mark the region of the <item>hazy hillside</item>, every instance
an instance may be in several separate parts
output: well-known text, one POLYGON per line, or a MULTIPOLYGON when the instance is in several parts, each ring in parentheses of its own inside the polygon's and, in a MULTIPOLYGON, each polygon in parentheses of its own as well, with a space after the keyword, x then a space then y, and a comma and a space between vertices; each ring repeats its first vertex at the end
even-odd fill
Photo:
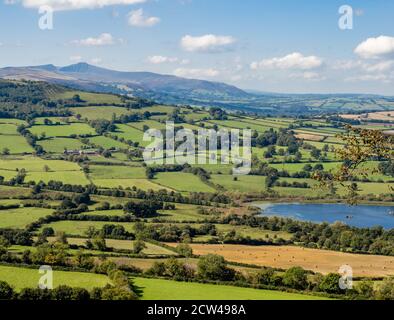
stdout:
POLYGON ((120 94, 149 99, 161 103, 212 107, 212 106, 255 113, 284 115, 342 113, 354 112, 383 111, 394 109, 394 99, 375 95, 345 94, 332 95, 322 94, 301 94, 303 95, 247 92, 233 86, 222 83, 182 78, 170 75, 164 75, 148 72, 125 72, 106 69, 84 63, 79 63, 63 67, 51 65, 20 67, 9 67, 0 69, 0 78, 21 80, 22 79, 43 81, 68 86, 75 89, 99 92, 120 94))

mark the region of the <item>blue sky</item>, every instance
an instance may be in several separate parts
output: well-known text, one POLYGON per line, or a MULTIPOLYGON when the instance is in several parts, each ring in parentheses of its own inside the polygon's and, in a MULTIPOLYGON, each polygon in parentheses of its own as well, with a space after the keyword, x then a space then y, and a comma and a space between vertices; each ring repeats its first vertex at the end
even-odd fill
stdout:
POLYGON ((394 2, 383 0, 336 1, 288 0, 38 0, 0 0, 0 66, 19 66, 45 64, 66 65, 82 61, 109 68, 132 71, 149 71, 229 83, 247 89, 276 92, 315 93, 337 93, 346 92, 377 93, 394 95, 394 2), (38 25, 40 17, 38 10, 41 5, 49 5, 54 9, 53 30, 41 30, 38 25), (338 25, 340 6, 347 4, 353 9, 353 30, 341 30, 338 25))

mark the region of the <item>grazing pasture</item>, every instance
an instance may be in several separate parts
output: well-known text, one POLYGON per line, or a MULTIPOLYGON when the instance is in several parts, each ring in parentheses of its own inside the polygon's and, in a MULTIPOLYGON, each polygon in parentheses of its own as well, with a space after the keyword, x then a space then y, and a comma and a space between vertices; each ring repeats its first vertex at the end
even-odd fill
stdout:
POLYGON ((141 167, 119 166, 105 166, 93 165, 89 167, 90 171, 89 175, 93 180, 98 179, 118 179, 116 180, 125 179, 145 179, 146 177, 145 168, 141 167))
POLYGON ((115 133, 113 133, 113 134, 128 141, 129 140, 130 141, 139 143, 139 145, 143 147, 147 146, 150 142, 144 142, 143 139, 143 133, 142 131, 130 126, 126 124, 118 124, 116 125, 117 129, 115 133))
POLYGON ((28 172, 45 172, 44 167, 48 166, 50 171, 79 171, 82 169, 76 163, 60 160, 47 160, 36 157, 31 156, 21 157, 0 158, 0 169, 17 171, 15 170, 24 168, 28 172))
POLYGON ((40 136, 44 133, 46 137, 69 137, 73 135, 83 136, 84 135, 96 135, 95 130, 86 123, 69 123, 71 124, 57 125, 35 125, 28 129, 33 134, 40 136))
POLYGON ((62 153, 66 150, 80 150, 84 147, 87 147, 82 142, 76 139, 68 138, 50 138, 38 142, 37 144, 42 146, 45 151, 49 153, 62 153))
POLYGON ((115 223, 100 221, 58 221, 45 225, 43 225, 40 230, 46 227, 51 227, 56 231, 62 231, 71 236, 84 236, 89 227, 94 227, 97 229, 101 229, 105 224, 109 224, 120 225, 124 226, 127 231, 132 232, 133 230, 134 223, 115 223))
POLYGON ((151 190, 158 191, 164 189, 165 189, 169 191, 173 190, 169 188, 155 183, 147 179, 93 179, 94 184, 101 187, 106 188, 117 188, 122 187, 123 189, 135 187, 145 191, 151 190))
POLYGON ((90 106, 88 107, 75 107, 70 109, 73 113, 75 115, 80 114, 83 119, 86 118, 89 120, 95 120, 99 119, 112 120, 113 116, 119 117, 123 115, 128 115, 132 113, 127 109, 123 107, 109 106, 90 106))
POLYGON ((16 135, 18 134, 17 130, 17 126, 13 124, 6 124, 0 123, 0 135, 16 135))
MULTIPOLYGON (((74 272, 54 270, 53 273, 53 286, 55 288, 61 285, 65 285, 73 287, 79 287, 91 290, 96 287, 103 287, 106 285, 111 283, 107 276, 98 274, 78 272, 74 272)), ((42 276, 37 269, 4 266, 0 266, 0 279, 7 282, 11 285, 18 291, 26 287, 33 288, 37 288, 39 280, 42 276)))
POLYGON ((82 100, 88 103, 93 104, 117 104, 122 103, 122 99, 118 96, 110 94, 100 93, 93 93, 82 91, 67 91, 65 92, 53 94, 51 98, 54 99, 71 99, 75 96, 74 95, 78 94, 82 100))
MULTIPOLYGON (((0 152, 1 152, 5 149, 9 150, 10 154, 15 154, 32 153, 34 150, 27 142, 25 138, 19 135, 0 135, 0 152)), ((0 127, 2 126, 1 124, 0 127)))
POLYGON ((126 144, 121 142, 104 136, 97 136, 89 138, 89 142, 94 145, 98 147, 101 147, 105 149, 117 148, 118 149, 126 149, 131 148, 126 144))
POLYGON ((261 176, 251 176, 247 175, 241 176, 226 175, 222 174, 220 175, 211 175, 211 179, 213 183, 222 186, 226 190, 232 191, 247 192, 261 192, 266 189, 265 184, 265 177, 261 176))
POLYGON ((28 172, 25 181, 35 181, 36 183, 40 181, 47 183, 52 180, 55 181, 60 181, 64 184, 68 184, 75 185, 75 184, 82 185, 87 185, 91 182, 87 179, 82 171, 57 171, 55 172, 28 172))
POLYGON ((152 181, 169 188, 174 189, 181 192, 214 192, 215 189, 204 183, 196 176, 190 173, 169 172, 157 173, 155 180, 152 181))
POLYGON ((42 217, 52 214, 53 210, 51 209, 40 208, 30 207, 25 208, 18 208, 14 209, 0 210, 0 228, 4 228, 23 229, 29 224, 37 220, 42 217))
POLYGON ((184 282, 180 282, 168 280, 140 278, 133 278, 135 284, 142 292, 142 299, 145 300, 201 300, 262 300, 323 300, 321 297, 275 291, 263 290, 248 288, 243 288, 231 286, 184 282))

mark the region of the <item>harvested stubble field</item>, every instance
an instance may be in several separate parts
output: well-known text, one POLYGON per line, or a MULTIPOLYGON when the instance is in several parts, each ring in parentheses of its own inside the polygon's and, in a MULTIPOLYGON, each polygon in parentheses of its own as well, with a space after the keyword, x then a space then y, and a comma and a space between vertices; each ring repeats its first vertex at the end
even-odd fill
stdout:
POLYGON ((349 265, 353 268, 354 276, 367 276, 374 277, 394 275, 394 257, 370 255, 353 254, 324 250, 310 249, 293 246, 253 246, 231 245, 215 245, 191 244, 194 254, 200 255, 213 254, 219 254, 229 261, 234 262, 273 267, 287 269, 294 266, 300 266, 305 269, 326 274, 332 272, 337 273, 339 269, 342 265, 349 265))

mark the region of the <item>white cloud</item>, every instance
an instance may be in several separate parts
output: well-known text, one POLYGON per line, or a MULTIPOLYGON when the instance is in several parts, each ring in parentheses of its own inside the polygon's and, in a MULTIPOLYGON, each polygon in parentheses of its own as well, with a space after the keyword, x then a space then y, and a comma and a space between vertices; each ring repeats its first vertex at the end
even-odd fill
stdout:
POLYGON ((175 57, 169 57, 159 55, 153 56, 148 57, 148 62, 152 63, 153 64, 173 63, 178 62, 179 59, 175 57))
POLYGON ((354 51, 358 55, 363 58, 367 59, 372 58, 377 58, 387 56, 394 53, 394 37, 384 36, 383 35, 375 38, 369 38, 358 45, 354 51))
POLYGON ((192 78, 209 78, 218 76, 221 73, 217 70, 212 68, 204 69, 197 69, 189 68, 191 69, 185 68, 179 68, 175 70, 174 71, 174 75, 181 77, 192 78))
POLYGON ((75 56, 71 56, 70 55, 69 60, 73 62, 78 62, 82 61, 82 56, 76 55, 75 56))
POLYGON ((96 64, 96 65, 101 63, 102 61, 102 59, 100 58, 93 58, 90 60, 92 64, 96 64))
POLYGON ((382 72, 390 70, 394 65, 394 61, 390 60, 386 60, 388 61, 383 61, 373 64, 364 64, 363 67, 365 71, 370 72, 382 72))
POLYGON ((52 7, 55 11, 68 10, 90 9, 101 8, 106 6, 121 5, 127 5, 138 4, 146 2, 146 0, 22 0, 23 5, 28 8, 38 8, 42 6, 48 6, 52 7))
POLYGON ((250 65, 251 69, 255 70, 262 69, 296 69, 307 70, 320 67, 323 63, 322 59, 316 56, 305 56, 298 52, 294 52, 283 57, 275 57, 271 59, 264 59, 259 62, 254 62, 250 65))
POLYGON ((128 17, 128 21, 129 25, 137 27, 151 27, 159 23, 160 22, 160 18, 156 17, 150 17, 144 16, 144 12, 143 9, 139 9, 134 11, 129 12, 128 17))
POLYGON ((290 75, 290 78, 302 79, 310 81, 321 81, 326 79, 325 77, 320 75, 319 73, 313 72, 308 71, 308 72, 299 73, 293 74, 290 75))
POLYGON ((236 39, 230 36, 220 36, 211 34, 207 34, 202 36, 196 37, 189 35, 184 36, 181 40, 181 47, 185 50, 191 52, 214 52, 223 51, 230 48, 230 46, 236 42, 236 39))
POLYGON ((95 38, 94 37, 90 37, 85 39, 77 40, 72 41, 73 44, 84 46, 104 46, 111 45, 115 44, 116 41, 112 35, 108 33, 102 33, 102 34, 95 38))
POLYGON ((362 75, 351 77, 346 78, 345 81, 349 82, 368 81, 379 81, 386 82, 386 83, 390 81, 389 77, 383 74, 378 74, 374 75, 366 74, 367 75, 362 75))
POLYGON ((358 60, 340 60, 334 62, 331 67, 335 70, 349 70, 361 67, 362 66, 362 62, 358 60))
POLYGON ((332 67, 335 70, 347 70, 358 69, 367 72, 381 72, 388 71, 394 67, 394 60, 386 60, 380 61, 376 63, 368 63, 362 60, 341 60, 343 61, 338 61, 333 64, 332 67))
POLYGON ((191 62, 187 59, 182 59, 175 57, 170 57, 158 55, 154 55, 156 56, 149 56, 147 59, 148 62, 154 64, 174 63, 178 63, 182 65, 185 65, 190 63, 191 62))

